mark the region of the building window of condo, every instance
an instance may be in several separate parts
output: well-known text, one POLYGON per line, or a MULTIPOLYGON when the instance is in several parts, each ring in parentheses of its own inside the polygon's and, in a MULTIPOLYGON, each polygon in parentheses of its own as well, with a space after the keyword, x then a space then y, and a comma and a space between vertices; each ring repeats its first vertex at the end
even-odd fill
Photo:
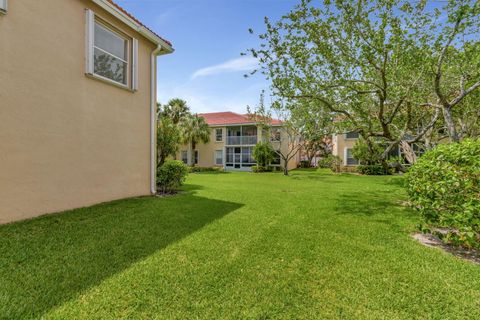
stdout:
POLYGON ((188 152, 184 150, 184 151, 181 152, 181 159, 183 163, 187 164, 188 162, 188 152))
POLYGON ((194 153, 194 164, 195 164, 197 165, 199 161, 199 154, 198 150, 195 150, 194 153))
POLYGON ((7 11, 7 5, 8 7, 7 2, 9 0, 0 0, 0 13, 6 13, 7 11))
POLYGON ((346 165, 358 165, 358 160, 353 157, 352 152, 353 149, 349 148, 347 148, 345 153, 346 157, 346 165))
POLYGON ((271 141, 280 141, 281 137, 281 129, 279 128, 272 128, 271 131, 271 141))
POLYGON ((215 153, 215 164, 218 165, 223 165, 223 151, 221 150, 216 150, 215 153))
POLYGON ((138 40, 129 37, 105 22, 97 18, 91 10, 87 10, 87 60, 86 73, 100 79, 129 89, 138 90, 138 76, 137 72, 138 58, 138 40))
POLYGON ((223 141, 223 129, 220 128, 215 130, 216 138, 216 142, 220 142, 223 141))
POLYGON ((346 139, 355 139, 359 138, 359 133, 357 132, 349 132, 347 133, 346 134, 346 139))

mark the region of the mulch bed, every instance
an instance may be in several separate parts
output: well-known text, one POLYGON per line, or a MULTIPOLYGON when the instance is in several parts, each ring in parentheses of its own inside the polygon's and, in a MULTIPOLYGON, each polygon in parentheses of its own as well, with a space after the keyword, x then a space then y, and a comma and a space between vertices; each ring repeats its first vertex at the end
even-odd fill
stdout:
POLYGON ((437 236, 430 234, 419 233, 415 233, 411 236, 420 242, 425 246, 439 248, 455 256, 460 258, 480 265, 480 251, 473 249, 468 249, 461 247, 451 245, 447 244, 440 240, 437 236))

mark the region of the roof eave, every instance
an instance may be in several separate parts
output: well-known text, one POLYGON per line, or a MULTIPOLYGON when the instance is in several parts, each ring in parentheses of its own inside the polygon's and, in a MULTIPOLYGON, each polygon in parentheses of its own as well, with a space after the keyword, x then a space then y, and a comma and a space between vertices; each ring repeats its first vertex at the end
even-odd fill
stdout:
MULTIPOLYGON (((232 126, 236 126, 251 125, 262 125, 258 122, 251 122, 249 123, 234 123, 216 124, 209 124, 209 126, 214 127, 232 126)), ((273 127, 277 126, 281 126, 283 124, 271 124, 269 125, 273 127)))
POLYGON ((155 44, 162 47, 162 52, 159 54, 166 54, 173 53, 174 51, 173 47, 161 38, 147 28, 142 25, 138 23, 116 7, 113 4, 106 0, 91 0, 96 4, 136 31, 155 44))

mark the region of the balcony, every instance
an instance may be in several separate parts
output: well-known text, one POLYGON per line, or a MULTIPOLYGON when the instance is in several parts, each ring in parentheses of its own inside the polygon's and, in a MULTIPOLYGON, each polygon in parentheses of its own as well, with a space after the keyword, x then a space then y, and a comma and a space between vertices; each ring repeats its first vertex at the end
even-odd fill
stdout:
POLYGON ((257 137, 256 135, 254 136, 227 136, 227 142, 226 140, 227 145, 255 145, 257 142, 257 137))

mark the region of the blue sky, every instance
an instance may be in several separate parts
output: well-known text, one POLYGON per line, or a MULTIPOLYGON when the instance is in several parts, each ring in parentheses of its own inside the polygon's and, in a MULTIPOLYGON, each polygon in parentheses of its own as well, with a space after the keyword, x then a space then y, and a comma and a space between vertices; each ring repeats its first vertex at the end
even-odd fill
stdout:
POLYGON ((249 34, 248 29, 253 28, 257 33, 264 30, 264 16, 275 19, 288 12, 299 1, 295 0, 118 0, 115 1, 156 32, 173 43, 176 52, 167 56, 161 56, 158 60, 158 100, 164 104, 168 99, 176 97, 185 99, 194 112, 233 111, 245 113, 247 105, 253 106, 257 104, 261 90, 268 89, 268 84, 260 74, 244 79, 244 74, 255 67, 256 61, 250 57, 241 57, 240 53, 251 47, 257 46, 259 41, 257 36, 249 34))

